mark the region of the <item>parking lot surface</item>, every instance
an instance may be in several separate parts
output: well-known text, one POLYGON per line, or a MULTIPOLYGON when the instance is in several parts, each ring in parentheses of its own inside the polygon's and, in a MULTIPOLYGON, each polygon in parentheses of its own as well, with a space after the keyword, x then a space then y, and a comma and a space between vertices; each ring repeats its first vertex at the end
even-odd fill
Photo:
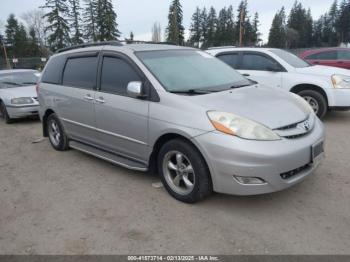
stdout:
POLYGON ((216 194, 202 202, 194 205, 190 205, 179 202, 169 196, 163 188, 153 187, 152 183, 159 182, 157 176, 128 170, 74 150, 63 152, 54 151, 47 140, 37 141, 41 136, 41 122, 30 120, 19 121, 10 125, 0 122, 0 254, 204 254, 350 254, 350 112, 331 112, 324 121, 327 130, 326 159, 316 173, 305 181, 285 191, 261 196, 241 197, 216 194))

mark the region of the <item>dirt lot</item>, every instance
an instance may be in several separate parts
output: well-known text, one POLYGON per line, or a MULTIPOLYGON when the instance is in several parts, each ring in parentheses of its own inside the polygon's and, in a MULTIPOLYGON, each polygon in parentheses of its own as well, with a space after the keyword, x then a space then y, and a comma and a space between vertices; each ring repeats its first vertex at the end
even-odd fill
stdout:
POLYGON ((0 122, 0 254, 7 254, 198 254, 202 253, 211 254, 350 254, 350 113, 342 112, 333 112, 326 117, 325 124, 327 129, 326 160, 314 175, 302 183, 286 191, 267 195, 250 197, 239 197, 215 194, 204 202, 194 205, 189 205, 178 202, 169 196, 163 188, 155 188, 151 184, 158 181, 157 177, 124 169, 74 150, 62 153, 54 151, 47 140, 35 144, 31 143, 42 135, 39 121, 26 120, 9 125, 0 122))

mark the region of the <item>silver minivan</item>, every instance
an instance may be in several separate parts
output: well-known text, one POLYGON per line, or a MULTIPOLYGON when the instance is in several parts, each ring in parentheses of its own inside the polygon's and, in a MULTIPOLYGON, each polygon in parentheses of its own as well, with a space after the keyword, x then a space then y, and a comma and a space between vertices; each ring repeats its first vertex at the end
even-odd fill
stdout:
POLYGON ((44 136, 48 137, 53 147, 58 150, 76 149, 133 170, 158 172, 167 191, 178 200, 190 203, 198 201, 215 192, 238 195, 250 195, 267 193, 282 190, 300 182, 313 173, 324 157, 324 127, 306 101, 294 94, 263 87, 245 78, 226 64, 206 53, 192 48, 152 44, 139 44, 123 45, 117 42, 84 45, 61 50, 51 58, 44 70, 38 90, 38 95, 44 136))

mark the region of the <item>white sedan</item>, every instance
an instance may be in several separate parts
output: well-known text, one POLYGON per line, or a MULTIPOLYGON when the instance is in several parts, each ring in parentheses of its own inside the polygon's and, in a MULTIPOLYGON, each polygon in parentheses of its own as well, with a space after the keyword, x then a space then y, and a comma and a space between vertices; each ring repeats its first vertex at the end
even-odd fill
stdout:
POLYGON ((37 100, 36 86, 39 76, 39 72, 34 70, 0 70, 0 116, 4 119, 6 123, 10 123, 14 119, 22 118, 32 116, 38 116, 39 104, 37 100))
POLYGON ((296 56, 286 51, 280 49, 264 48, 244 48, 222 47, 220 48, 212 48, 206 51, 220 59, 234 68, 248 78, 268 87, 280 88, 300 95, 308 102, 315 112, 320 118, 324 117, 328 110, 350 110, 350 70, 326 66, 312 65, 296 56))

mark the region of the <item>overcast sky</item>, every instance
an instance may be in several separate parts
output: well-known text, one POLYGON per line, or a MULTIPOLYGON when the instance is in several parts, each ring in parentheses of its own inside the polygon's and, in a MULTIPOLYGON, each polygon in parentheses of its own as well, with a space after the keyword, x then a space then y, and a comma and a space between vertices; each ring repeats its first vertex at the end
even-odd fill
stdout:
MULTIPOLYGON (((172 0, 113 0, 115 9, 118 16, 117 21, 119 25, 119 30, 123 33, 123 37, 128 37, 130 32, 133 31, 137 40, 150 40, 151 36, 151 28, 154 22, 160 22, 163 32, 167 24, 167 17, 169 5, 172 0)), ((248 0, 248 8, 251 15, 258 11, 260 18, 260 25, 259 29, 262 34, 262 39, 266 41, 274 14, 284 5, 288 12, 292 6, 295 0, 248 0)), ((45 0, 1 0, 0 15, 0 29, 3 33, 3 27, 9 14, 13 13, 18 17, 24 12, 36 9, 45 3, 45 0)), ((232 4, 236 11, 240 0, 182 0, 184 15, 184 24, 187 30, 190 25, 190 20, 196 6, 207 7, 214 6, 218 10, 224 7, 232 4)), ((327 11, 333 0, 299 0, 304 6, 311 9, 314 20, 327 11)))

